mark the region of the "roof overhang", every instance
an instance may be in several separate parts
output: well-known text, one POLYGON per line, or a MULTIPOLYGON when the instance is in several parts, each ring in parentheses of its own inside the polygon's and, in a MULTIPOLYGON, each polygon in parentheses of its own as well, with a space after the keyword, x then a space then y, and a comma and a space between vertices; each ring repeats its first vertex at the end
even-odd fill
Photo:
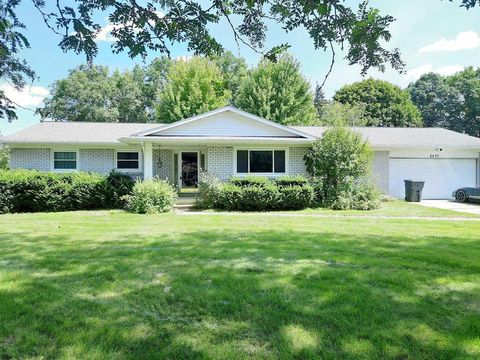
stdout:
POLYGON ((161 137, 138 136, 136 137, 125 137, 118 139, 123 143, 131 145, 136 144, 148 143, 164 145, 190 145, 194 144, 215 145, 254 144, 264 144, 287 145, 299 145, 310 146, 316 139, 295 138, 261 137, 192 137, 194 136, 174 137, 163 136, 161 137))

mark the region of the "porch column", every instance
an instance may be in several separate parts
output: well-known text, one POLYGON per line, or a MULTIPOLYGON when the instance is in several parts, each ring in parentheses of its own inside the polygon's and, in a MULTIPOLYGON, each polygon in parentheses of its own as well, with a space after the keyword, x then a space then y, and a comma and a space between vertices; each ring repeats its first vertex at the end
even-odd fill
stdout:
POLYGON ((144 162, 143 160, 144 174, 144 180, 148 180, 153 178, 153 172, 152 147, 152 143, 144 143, 143 152, 144 162))

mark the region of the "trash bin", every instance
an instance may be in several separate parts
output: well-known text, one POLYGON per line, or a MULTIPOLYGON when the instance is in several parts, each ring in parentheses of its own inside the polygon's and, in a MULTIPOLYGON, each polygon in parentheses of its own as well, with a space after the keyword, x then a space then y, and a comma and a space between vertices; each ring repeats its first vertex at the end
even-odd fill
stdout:
POLYGON ((424 181, 412 180, 404 180, 405 184, 405 200, 409 202, 420 202, 422 197, 422 191, 425 183, 424 181))

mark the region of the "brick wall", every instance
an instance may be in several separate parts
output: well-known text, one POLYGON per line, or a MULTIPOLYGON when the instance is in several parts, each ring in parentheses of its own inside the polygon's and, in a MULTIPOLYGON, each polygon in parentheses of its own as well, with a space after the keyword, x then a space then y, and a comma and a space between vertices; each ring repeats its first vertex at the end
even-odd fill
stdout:
POLYGON ((89 171, 101 173, 106 174, 113 170, 116 166, 115 161, 115 153, 113 149, 80 149, 79 154, 79 170, 84 171, 89 171))
POLYGON ((307 175, 306 167, 305 165, 304 156, 308 150, 308 148, 302 147, 291 147, 289 150, 289 174, 294 175, 307 175))
POLYGON ((207 152, 208 162, 207 170, 223 181, 228 180, 233 174, 234 158, 233 147, 228 147, 213 146, 207 148, 207 152))
POLYGON ((153 175, 158 177, 164 180, 166 180, 172 183, 174 182, 173 167, 173 150, 157 149, 153 149, 153 175))
POLYGON ((43 171, 51 171, 50 153, 50 149, 46 148, 12 148, 10 151, 10 167, 13 169, 23 168, 26 169, 33 169, 43 171))
POLYGON ((383 192, 388 193, 389 189, 389 161, 390 153, 387 151, 378 151, 374 153, 373 168, 373 175, 377 185, 379 189, 383 192))

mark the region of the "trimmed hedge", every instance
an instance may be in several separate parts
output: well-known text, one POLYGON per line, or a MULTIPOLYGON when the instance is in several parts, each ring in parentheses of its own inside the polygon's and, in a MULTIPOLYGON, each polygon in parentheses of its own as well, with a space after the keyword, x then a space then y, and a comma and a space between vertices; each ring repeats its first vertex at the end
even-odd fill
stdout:
POLYGON ((9 171, 0 171, 0 213, 15 212, 37 212, 83 210, 106 208, 117 208, 123 205, 121 198, 130 193, 134 182, 126 175, 112 172, 109 176, 93 173, 80 172, 62 173, 53 173, 30 170, 19 170, 9 171))
POLYGON ((125 196, 126 202, 126 208, 130 211, 141 214, 152 214, 166 212, 171 210, 178 196, 174 187, 167 182, 162 180, 152 179, 154 180, 137 181, 134 186, 131 195, 125 196))
MULTIPOLYGON (((314 190, 306 178, 298 176, 299 177, 285 177, 272 180, 265 177, 255 177, 233 178, 228 182, 216 186, 215 191, 207 191, 208 201, 200 201, 201 204, 208 204, 217 209, 239 211, 257 211, 280 210, 292 210, 303 209, 311 206, 314 199, 314 190)), ((204 197, 203 192, 199 196, 204 197)), ((207 183, 204 187, 208 187, 207 183)))

